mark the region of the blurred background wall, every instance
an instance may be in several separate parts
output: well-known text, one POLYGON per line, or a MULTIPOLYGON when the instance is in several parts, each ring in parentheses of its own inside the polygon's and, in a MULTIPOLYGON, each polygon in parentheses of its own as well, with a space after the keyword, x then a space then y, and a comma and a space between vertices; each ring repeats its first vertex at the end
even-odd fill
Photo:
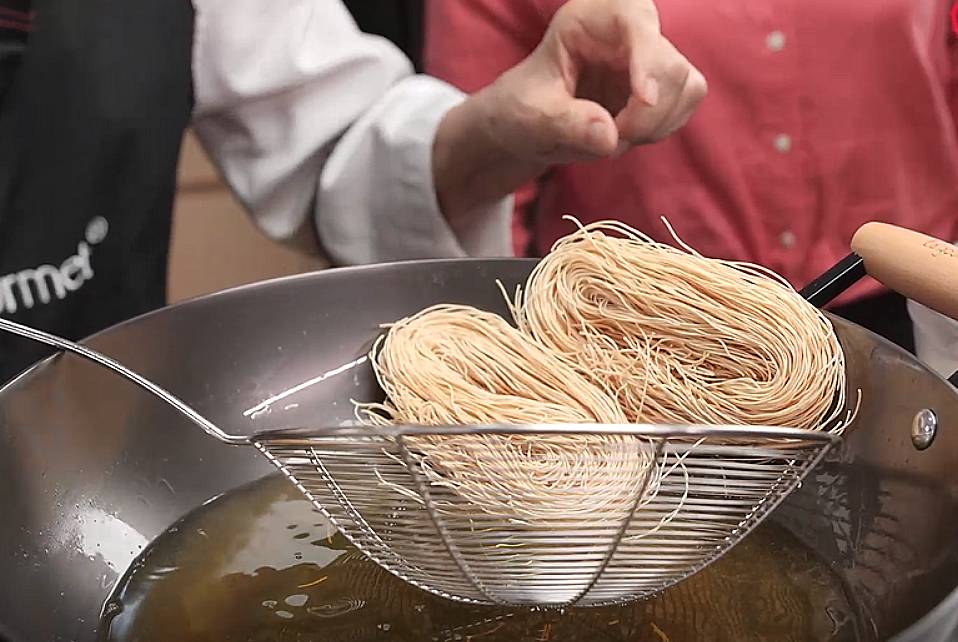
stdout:
POLYGON ((177 193, 173 213, 173 231, 168 272, 168 301, 172 302, 259 280, 319 269, 326 266, 320 258, 304 254, 271 241, 260 232, 223 182, 192 134, 188 132, 183 143, 178 175, 177 193))

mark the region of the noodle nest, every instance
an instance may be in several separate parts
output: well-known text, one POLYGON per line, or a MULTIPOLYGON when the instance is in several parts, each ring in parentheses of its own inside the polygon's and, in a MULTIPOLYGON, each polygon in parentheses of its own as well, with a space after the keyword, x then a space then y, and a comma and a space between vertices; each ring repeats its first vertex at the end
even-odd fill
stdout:
POLYGON ((707 258, 686 247, 681 249, 656 242, 619 222, 600 222, 583 227, 557 242, 517 294, 512 309, 520 330, 613 394, 630 423, 675 423, 777 426, 840 432, 845 424, 845 357, 830 321, 780 277, 760 266, 707 258))
MULTIPOLYGON (((658 423, 781 426, 840 433, 847 423, 844 354, 830 321, 779 276, 759 266, 703 257, 676 238, 679 248, 659 243, 620 223, 602 222, 584 226, 558 241, 509 301, 516 327, 497 314, 462 305, 437 305, 392 324, 371 350, 373 368, 386 396, 385 402, 358 404, 358 413, 366 423, 445 426, 507 424, 591 424, 658 423)), ((596 434, 449 434, 405 438, 431 485, 446 488, 485 513, 528 524, 587 515, 599 521, 615 520, 655 494, 663 474, 650 441, 639 437, 596 434)))
MULTIPOLYGON (((373 348, 374 369, 387 396, 383 404, 361 404, 363 419, 372 424, 452 425, 529 424, 624 424, 625 417, 614 398, 555 355, 519 332, 498 315, 466 306, 439 305, 397 322, 373 348)), ((570 434, 543 438, 541 434, 448 434, 406 438, 431 484, 446 487, 489 514, 520 521, 564 520, 582 513, 609 520, 621 519, 624 511, 631 510, 646 483, 654 459, 649 441, 629 436, 570 434)))

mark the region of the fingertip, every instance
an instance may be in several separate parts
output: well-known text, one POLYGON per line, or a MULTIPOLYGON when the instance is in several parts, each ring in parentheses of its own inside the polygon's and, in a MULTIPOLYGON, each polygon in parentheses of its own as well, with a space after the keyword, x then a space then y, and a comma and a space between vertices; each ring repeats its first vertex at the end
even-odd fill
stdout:
POLYGON ((645 63, 637 57, 633 59, 630 71, 631 90, 632 94, 650 106, 654 106, 659 101, 659 82, 653 75, 644 71, 645 63))
POLYGON ((694 79, 694 83, 696 87, 696 93, 699 100, 703 99, 708 93, 708 83, 705 77, 697 68, 693 68, 694 79))
POLYGON ((645 103, 650 106, 655 106, 659 100, 659 84, 656 78, 650 75, 647 75, 643 82, 640 96, 645 103))
POLYGON ((588 146, 593 154, 597 156, 603 157, 612 155, 615 151, 618 140, 618 135, 617 130, 614 124, 605 119, 595 119, 588 124, 588 146))
POLYGON ((573 99, 551 113, 555 114, 550 119, 556 159, 567 159, 561 162, 609 157, 614 150, 619 138, 617 126, 611 114, 600 105, 585 99, 573 99))

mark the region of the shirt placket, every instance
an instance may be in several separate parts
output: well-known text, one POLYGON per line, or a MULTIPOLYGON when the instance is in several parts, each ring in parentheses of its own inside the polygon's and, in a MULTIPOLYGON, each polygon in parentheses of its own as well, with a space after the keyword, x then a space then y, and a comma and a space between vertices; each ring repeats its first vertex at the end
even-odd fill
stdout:
POLYGON ((761 254, 764 261, 796 285, 800 285, 803 244, 810 243, 804 172, 807 142, 802 127, 799 89, 802 81, 799 50, 794 23, 795 0, 775 0, 763 3, 765 9, 755 17, 758 26, 751 44, 759 61, 756 76, 761 85, 756 92, 759 117, 755 134, 764 177, 752 176, 759 218, 758 223, 763 250, 761 254))

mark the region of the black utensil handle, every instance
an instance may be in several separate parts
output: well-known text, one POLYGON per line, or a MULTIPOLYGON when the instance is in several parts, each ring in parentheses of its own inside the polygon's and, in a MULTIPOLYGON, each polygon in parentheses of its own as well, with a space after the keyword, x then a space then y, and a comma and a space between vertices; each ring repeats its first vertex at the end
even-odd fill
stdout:
POLYGON ((866 273, 864 262, 862 258, 853 252, 843 259, 800 291, 800 295, 818 308, 822 308, 864 277, 866 273))

